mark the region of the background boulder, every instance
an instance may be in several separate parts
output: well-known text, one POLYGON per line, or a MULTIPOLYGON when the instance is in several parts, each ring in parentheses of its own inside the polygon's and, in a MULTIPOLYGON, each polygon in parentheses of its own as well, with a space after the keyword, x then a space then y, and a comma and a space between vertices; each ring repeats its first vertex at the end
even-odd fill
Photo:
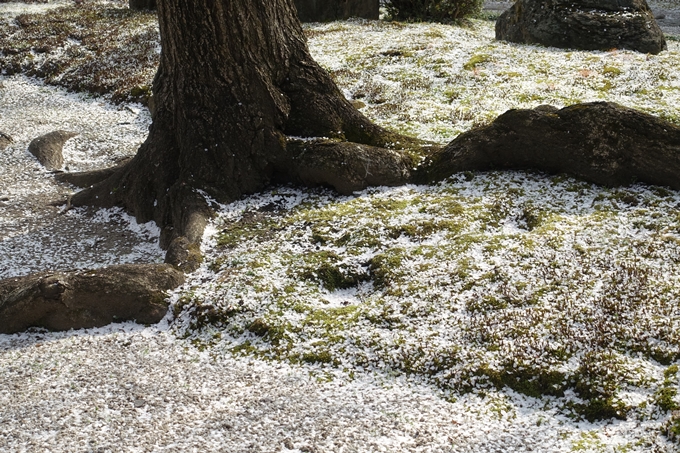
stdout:
POLYGON ((646 53, 657 54, 667 48, 665 38, 645 0, 519 0, 500 16, 496 23, 496 39, 521 43, 587 50, 628 49, 646 53))

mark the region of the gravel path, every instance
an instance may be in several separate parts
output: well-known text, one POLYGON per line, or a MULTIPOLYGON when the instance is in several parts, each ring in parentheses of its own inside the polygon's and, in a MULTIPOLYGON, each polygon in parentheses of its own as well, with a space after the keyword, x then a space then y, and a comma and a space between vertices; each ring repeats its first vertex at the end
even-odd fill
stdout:
POLYGON ((42 167, 26 150, 30 141, 46 133, 59 129, 76 131, 79 135, 68 141, 64 148, 65 166, 74 171, 79 171, 110 166, 120 159, 134 154, 145 138, 150 120, 149 112, 141 106, 113 106, 101 100, 68 93, 20 76, 0 77, 0 131, 10 135, 15 141, 0 154, 0 266, 0 278, 18 276, 46 269, 63 269, 97 267, 118 263, 161 261, 163 254, 156 243, 159 232, 154 224, 137 225, 132 218, 120 211, 101 211, 94 216, 82 209, 63 212, 63 207, 51 205, 65 199, 76 189, 64 184, 57 183, 53 175, 42 167))
MULTIPOLYGON (((614 437, 621 428, 640 429, 621 422, 597 425, 573 423, 541 409, 539 401, 513 395, 512 399, 490 394, 485 401, 471 395, 450 403, 428 387, 390 378, 380 380, 364 377, 349 381, 338 377, 327 383, 323 370, 300 369, 281 364, 270 364, 248 359, 233 359, 214 350, 202 353, 165 332, 163 327, 146 328, 129 324, 65 334, 33 333, 0 337, 0 408, 0 452, 23 452, 301 452, 566 452, 595 428, 614 437)), ((636 448, 630 451, 667 451, 636 448)))

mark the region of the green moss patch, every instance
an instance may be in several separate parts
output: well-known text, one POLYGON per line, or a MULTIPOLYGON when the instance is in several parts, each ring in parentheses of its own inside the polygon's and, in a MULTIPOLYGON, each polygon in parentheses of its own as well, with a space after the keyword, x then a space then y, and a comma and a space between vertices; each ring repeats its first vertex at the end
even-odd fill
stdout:
POLYGON ((209 284, 189 283, 179 317, 197 338, 218 329, 224 341, 260 357, 350 371, 355 367, 418 377, 451 392, 485 392, 506 388, 534 398, 551 397, 564 413, 576 419, 592 420, 641 416, 672 410, 677 400, 674 374, 660 379, 651 372, 663 361, 672 367, 680 349, 677 302, 680 298, 680 216, 668 215, 680 201, 677 191, 639 186, 622 189, 603 189, 562 176, 510 172, 462 174, 438 185, 371 189, 348 198, 321 191, 299 191, 285 187, 254 196, 225 208, 214 225, 216 233, 206 251, 205 271, 214 273, 209 284), (634 403, 625 395, 638 391, 643 393, 634 403))
POLYGON ((76 5, 60 7, 43 14, 22 14, 13 21, 0 23, 0 70, 7 75, 19 73, 40 78, 51 84, 77 91, 109 95, 113 101, 134 101, 146 103, 150 96, 150 88, 159 60, 159 33, 155 13, 132 11, 127 6, 108 3, 105 7, 97 2, 86 1, 76 5))

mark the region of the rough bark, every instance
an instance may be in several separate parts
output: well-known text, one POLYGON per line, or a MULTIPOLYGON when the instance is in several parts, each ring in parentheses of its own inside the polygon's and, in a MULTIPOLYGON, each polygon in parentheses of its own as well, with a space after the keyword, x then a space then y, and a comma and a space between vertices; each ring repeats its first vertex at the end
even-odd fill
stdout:
POLYGON ((172 265, 183 272, 188 273, 192 272, 198 269, 200 265, 203 261, 203 257, 201 253, 199 244, 190 242, 187 238, 182 236, 174 239, 169 246, 166 255, 165 262, 172 265))
MULTIPOLYGON (((200 231, 210 214, 204 194, 224 202, 261 189, 273 180, 304 178, 310 172, 296 171, 293 152, 287 149, 290 137, 323 137, 377 147, 397 143, 418 146, 416 141, 390 133, 370 122, 346 100, 328 74, 311 58, 292 0, 159 0, 158 10, 162 47, 161 62, 153 84, 154 115, 148 138, 130 163, 99 184, 74 196, 73 205, 124 206, 142 222, 153 220, 164 229, 162 245, 167 247, 175 237, 186 236, 192 243, 200 240, 200 231)), ((315 177, 314 183, 332 183, 315 177)))
POLYGON ((149 264, 145 265, 122 265, 99 269, 67 272, 42 273, 19 278, 13 278, 0 281, 0 333, 8 334, 22 331, 30 327, 42 327, 52 330, 64 330, 102 326, 110 323, 133 320, 142 323, 156 323, 166 315, 168 305, 165 299, 166 291, 175 288, 183 282, 183 273, 166 264, 149 264))
POLYGON ((498 117, 492 124, 460 135, 440 152, 435 153, 424 162, 415 179, 421 182, 436 181, 457 172, 472 170, 516 169, 538 170, 550 173, 564 173, 601 185, 616 186, 640 182, 680 189, 680 127, 654 116, 612 103, 599 102, 573 105, 560 110, 545 105, 532 110, 511 110, 498 117))
POLYGON ((321 139, 305 140, 293 139, 288 141, 288 148, 290 163, 286 174, 295 182, 309 186, 329 185, 342 194, 349 194, 373 185, 397 186, 410 181, 412 169, 416 166, 415 159, 402 151, 343 141, 321 139))
POLYGON ((81 188, 87 188, 105 180, 110 177, 122 168, 131 159, 126 159, 115 166, 101 169, 79 172, 72 172, 58 173, 54 176, 58 181, 71 184, 81 188))

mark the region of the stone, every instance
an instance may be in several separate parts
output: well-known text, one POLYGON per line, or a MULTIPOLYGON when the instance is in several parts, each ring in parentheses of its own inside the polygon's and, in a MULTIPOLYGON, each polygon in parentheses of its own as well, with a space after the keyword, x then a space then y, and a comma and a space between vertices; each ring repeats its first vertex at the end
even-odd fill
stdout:
POLYGON ((185 274, 166 264, 127 264, 98 269, 61 272, 44 272, 23 277, 0 280, 0 333, 9 334, 23 331, 31 327, 41 327, 57 331, 104 326, 113 322, 134 321, 146 324, 158 323, 167 313, 166 291, 173 289, 183 283, 185 274))
POLYGON ((129 8, 135 10, 156 10, 156 0, 129 0, 129 8))
POLYGON ((13 143, 13 139, 7 134, 0 131, 0 151, 1 151, 5 149, 12 143, 13 143))
POLYGON ((564 173, 604 186, 619 186, 639 182, 669 187, 680 191, 680 127, 654 116, 613 103, 595 102, 571 105, 560 110, 544 106, 527 110, 511 110, 501 115, 489 125, 463 133, 425 163, 430 172, 428 179, 437 180, 457 172, 507 169, 543 171, 552 174, 564 173))
POLYGON ((375 20, 379 19, 379 10, 380 4, 379 0, 295 0, 299 19, 303 22, 321 22, 337 20, 345 20, 351 17, 356 17, 375 20))
POLYGON ((552 47, 591 50, 627 49, 645 53, 657 54, 667 48, 664 35, 645 0, 517 0, 514 5, 502 14, 496 22, 496 39, 525 44, 539 44, 552 47))
POLYGON ((79 134, 68 131, 58 130, 46 134, 35 139, 29 144, 28 151, 37 158, 40 163, 48 170, 58 170, 62 167, 64 162, 63 155, 63 147, 67 140, 79 134))

